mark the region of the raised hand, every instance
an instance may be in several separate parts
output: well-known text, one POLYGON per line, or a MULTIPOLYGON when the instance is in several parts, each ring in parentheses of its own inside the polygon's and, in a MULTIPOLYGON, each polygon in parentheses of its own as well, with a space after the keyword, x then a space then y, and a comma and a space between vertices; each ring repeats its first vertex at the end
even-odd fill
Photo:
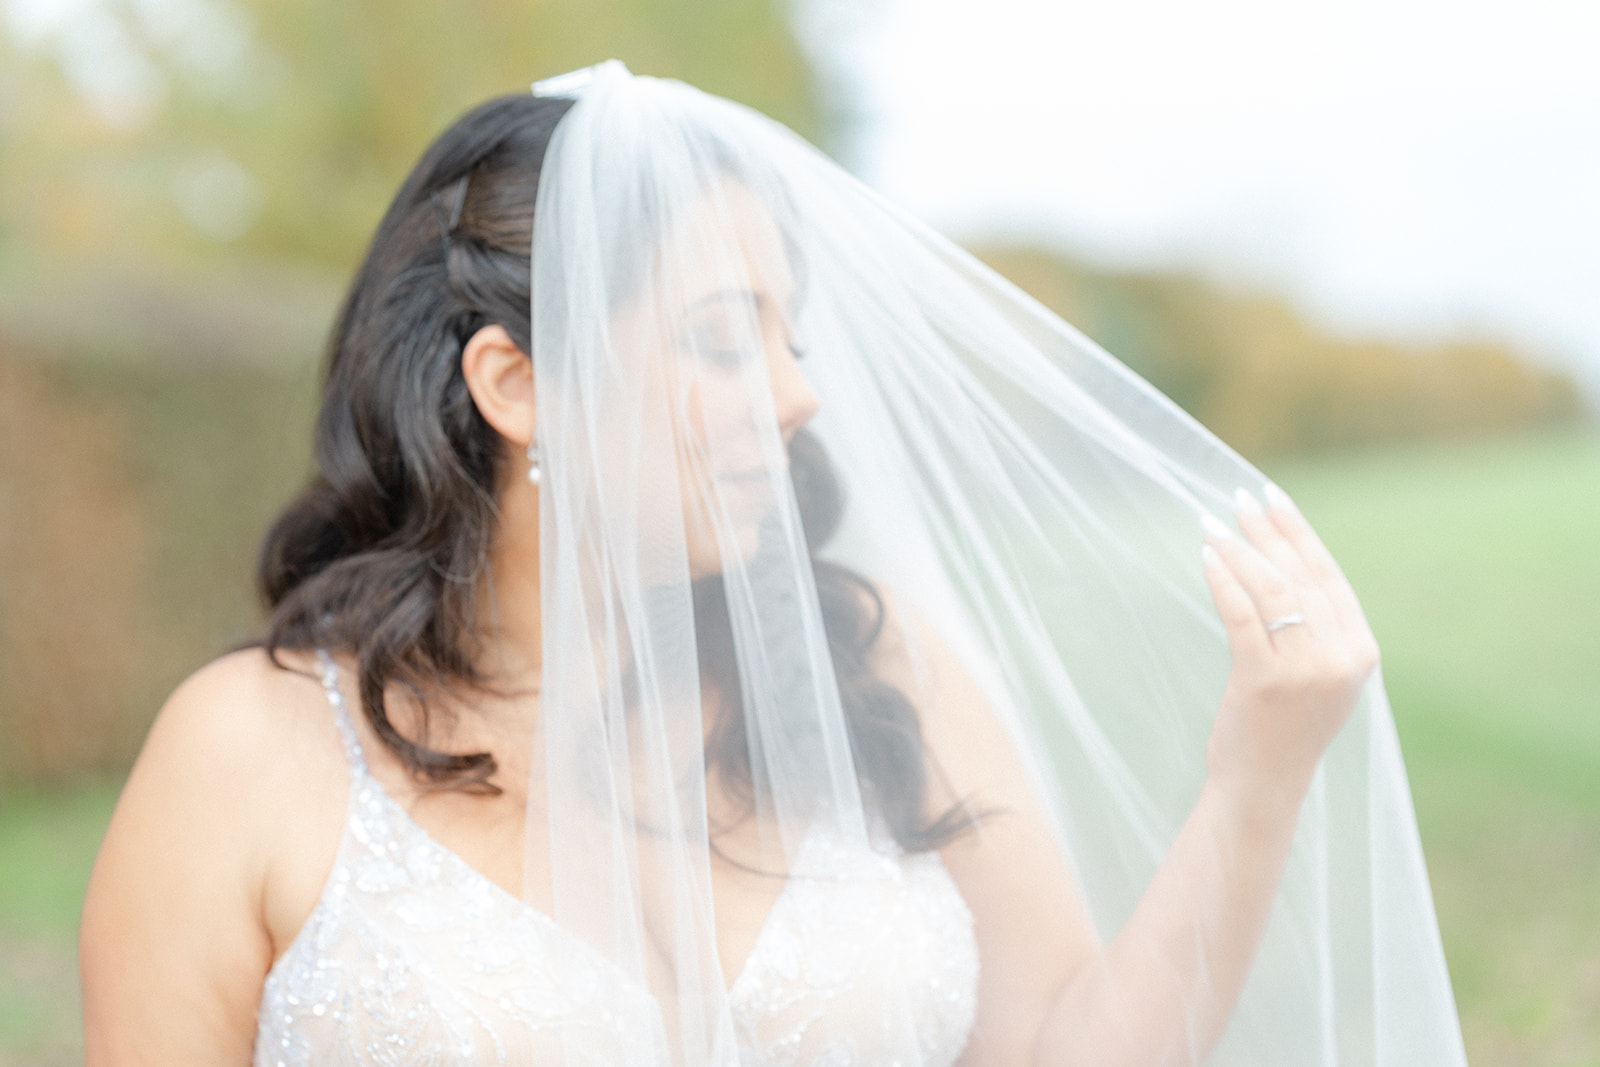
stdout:
POLYGON ((1234 661, 1207 751, 1211 777, 1261 800, 1300 799, 1324 750, 1346 721, 1362 688, 1378 664, 1378 648, 1356 596, 1333 558, 1286 495, 1270 486, 1266 493, 1269 510, 1243 489, 1238 492, 1236 517, 1243 537, 1206 515, 1205 574, 1226 631, 1234 661))

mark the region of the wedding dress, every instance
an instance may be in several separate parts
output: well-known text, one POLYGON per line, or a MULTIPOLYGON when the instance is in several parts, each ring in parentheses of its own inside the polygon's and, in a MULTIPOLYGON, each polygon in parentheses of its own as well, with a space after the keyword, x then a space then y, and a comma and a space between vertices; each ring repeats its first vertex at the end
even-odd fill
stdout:
MULTIPOLYGON (((631 1062, 628 1050, 651 1046, 663 1024, 652 994, 549 917, 509 894, 426 834, 370 775, 340 691, 336 664, 322 655, 323 683, 343 744, 351 779, 347 816, 336 862, 309 920, 268 975, 258 1015, 255 1067, 422 1064, 477 1065, 565 1063, 610 1067, 631 1062)), ((970 914, 935 852, 901 856, 889 841, 867 851, 820 831, 810 836, 728 997, 738 1037, 740 1067, 838 1067, 895 1062, 884 1041, 897 1041, 906 1021, 894 1015, 907 1005, 924 1067, 947 1067, 960 1054, 974 1015, 978 961, 970 914)))

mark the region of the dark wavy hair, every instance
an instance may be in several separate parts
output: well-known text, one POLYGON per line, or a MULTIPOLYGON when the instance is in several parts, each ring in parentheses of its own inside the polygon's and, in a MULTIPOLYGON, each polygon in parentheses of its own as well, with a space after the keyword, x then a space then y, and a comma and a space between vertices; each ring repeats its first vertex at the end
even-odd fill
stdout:
MULTIPOLYGON (((507 452, 470 397, 461 370, 462 347, 480 328, 498 323, 524 352, 531 352, 530 249, 538 175, 550 138, 571 101, 518 95, 487 101, 458 120, 427 149, 383 217, 341 309, 331 338, 324 392, 315 428, 315 476, 272 524, 260 552, 256 580, 270 615, 262 644, 276 664, 279 650, 325 647, 350 652, 356 658, 361 708, 375 732, 419 781, 433 787, 496 793, 492 753, 448 753, 428 746, 429 696, 455 687, 488 688, 478 634, 478 593, 497 516, 496 487, 507 452), (419 741, 405 737, 390 721, 385 694, 392 684, 411 694, 421 714, 419 741)), ((802 429, 790 445, 792 474, 858 774, 897 842, 906 850, 930 850, 960 834, 972 821, 959 804, 932 820, 926 814, 928 762, 916 708, 899 689, 875 676, 870 659, 886 619, 883 599, 867 579, 815 555, 836 529, 844 507, 840 487, 819 444, 802 429)), ((696 581, 694 595, 701 671, 720 702, 705 750, 707 765, 734 797, 753 802, 751 767, 730 625, 720 577, 696 581)))

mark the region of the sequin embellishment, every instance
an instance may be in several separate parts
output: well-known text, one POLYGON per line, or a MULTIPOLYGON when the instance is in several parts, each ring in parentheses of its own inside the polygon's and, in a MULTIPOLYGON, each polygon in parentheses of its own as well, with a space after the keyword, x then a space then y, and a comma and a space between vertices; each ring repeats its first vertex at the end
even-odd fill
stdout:
MULTIPOLYGON (((324 682, 351 770, 351 794, 338 855, 310 918, 267 977, 258 1012, 255 1067, 535 1064, 599 1065, 666 1063, 661 1013, 650 994, 555 920, 510 895, 427 835, 368 773, 331 657, 318 653, 324 682)), ((970 912, 935 854, 903 855, 853 847, 813 832, 729 996, 741 1067, 828 1067, 885 1062, 875 1049, 916 1048, 925 1067, 949 1067, 964 1047, 975 1013, 978 962, 970 912)))

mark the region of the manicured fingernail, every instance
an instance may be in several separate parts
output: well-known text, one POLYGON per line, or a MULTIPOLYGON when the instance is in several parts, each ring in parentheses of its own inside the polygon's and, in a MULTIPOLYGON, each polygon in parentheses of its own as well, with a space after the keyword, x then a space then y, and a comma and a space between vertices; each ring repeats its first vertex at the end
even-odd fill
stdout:
POLYGON ((1233 536, 1232 530, 1211 514, 1202 514, 1201 520, 1203 529, 1211 537, 1219 540, 1226 539, 1233 536))
POLYGON ((1235 502, 1240 512, 1258 516, 1264 514, 1261 504, 1253 495, 1243 488, 1238 488, 1235 494, 1235 502))
POLYGON ((1202 545, 1201 553, 1203 562, 1207 567, 1222 567, 1222 562, 1221 557, 1211 545, 1208 543, 1202 545))
POLYGON ((1269 506, 1278 509, 1291 512, 1295 510, 1294 504, 1288 495, 1275 484, 1269 483, 1263 488, 1263 494, 1269 506))

